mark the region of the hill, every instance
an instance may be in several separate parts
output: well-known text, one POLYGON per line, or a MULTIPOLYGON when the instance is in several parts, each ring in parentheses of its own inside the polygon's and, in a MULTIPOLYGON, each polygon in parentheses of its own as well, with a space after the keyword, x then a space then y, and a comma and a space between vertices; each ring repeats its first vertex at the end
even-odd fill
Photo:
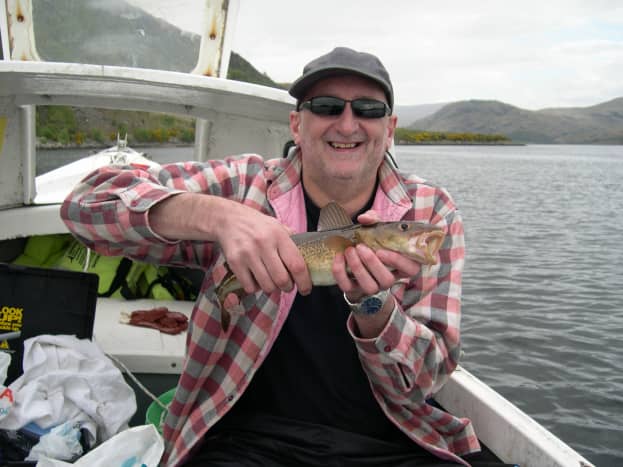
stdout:
POLYGON ((478 133, 489 134, 503 134, 518 143, 587 144, 623 144, 623 97, 593 106, 581 108, 552 108, 533 111, 523 109, 497 101, 472 100, 453 103, 446 105, 432 115, 415 121, 408 128, 416 130, 478 133))
POLYGON ((395 106, 394 112, 398 117, 398 125, 401 127, 407 127, 417 120, 430 116, 448 104, 446 103, 437 103, 433 104, 409 105, 408 106, 398 105, 395 106))
MULTIPOLYGON (((34 21, 37 49, 42 59, 48 61, 90 63, 189 72, 195 67, 201 40, 199 35, 181 30, 173 25, 153 16, 123 0, 109 0, 105 2, 65 0, 33 0, 33 13, 46 12, 34 21)), ((232 51, 227 78, 275 87, 280 87, 267 76, 259 72, 241 56, 232 51)))

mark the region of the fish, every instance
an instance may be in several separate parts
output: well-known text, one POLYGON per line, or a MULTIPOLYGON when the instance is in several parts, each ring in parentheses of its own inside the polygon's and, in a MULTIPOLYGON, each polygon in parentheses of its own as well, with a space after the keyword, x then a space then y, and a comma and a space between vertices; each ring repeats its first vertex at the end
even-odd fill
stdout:
MULTIPOLYGON (((341 205, 332 201, 321 209, 317 231, 295 234, 290 236, 301 253, 308 268, 313 286, 327 286, 337 284, 331 270, 336 254, 342 253, 350 246, 365 244, 373 250, 385 249, 398 252, 424 265, 433 265, 437 263, 439 250, 445 236, 444 230, 440 227, 428 223, 404 220, 387 222, 379 222, 371 225, 355 224, 341 205)), ((234 294, 240 300, 246 293, 237 278, 227 266, 228 271, 215 291, 221 309, 221 325, 224 331, 228 329, 231 318, 230 312, 225 306, 225 301, 230 294, 234 294)))

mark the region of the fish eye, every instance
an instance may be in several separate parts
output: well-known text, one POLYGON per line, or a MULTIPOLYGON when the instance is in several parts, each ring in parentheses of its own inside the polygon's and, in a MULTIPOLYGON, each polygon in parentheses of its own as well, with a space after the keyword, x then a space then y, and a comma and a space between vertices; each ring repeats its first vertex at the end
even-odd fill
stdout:
POLYGON ((405 231, 409 230, 409 225, 407 223, 403 223, 399 225, 401 226, 399 227, 401 231, 405 231))

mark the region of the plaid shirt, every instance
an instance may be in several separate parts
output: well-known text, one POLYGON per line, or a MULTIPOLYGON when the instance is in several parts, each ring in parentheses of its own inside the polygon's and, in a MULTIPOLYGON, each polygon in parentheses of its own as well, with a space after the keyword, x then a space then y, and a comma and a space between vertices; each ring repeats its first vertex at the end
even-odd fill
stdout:
MULTIPOLYGON (((196 241, 171 242, 159 236, 150 228, 147 215, 150 207, 169 196, 185 191, 207 193, 238 201, 276 218, 297 232, 306 231, 304 199, 300 180, 301 156, 294 151, 288 158, 266 161, 258 155, 247 155, 212 161, 171 164, 156 168, 103 168, 88 176, 66 199, 61 209, 62 218, 75 236, 100 254, 129 256, 137 260, 204 268, 206 274, 200 295, 194 307, 188 334, 185 364, 163 429, 166 447, 163 463, 173 466, 182 465, 206 433, 237 401, 271 348, 291 308, 296 292, 249 295, 241 301, 245 313, 232 315, 231 324, 226 332, 221 329, 220 311, 214 290, 225 275, 224 257, 216 244, 196 241)), ((373 205, 383 221, 406 219, 427 222, 443 227, 446 233, 437 265, 426 267, 408 282, 400 282, 391 289, 397 303, 384 330, 374 340, 356 337, 352 315, 347 323, 375 397, 388 418, 417 443, 442 458, 468 464, 457 456, 477 451, 479 445, 470 421, 455 417, 425 402, 446 382, 457 365, 460 352, 460 302, 464 249, 463 225, 459 213, 447 192, 416 177, 400 174, 386 160, 379 169, 379 182, 373 205)))

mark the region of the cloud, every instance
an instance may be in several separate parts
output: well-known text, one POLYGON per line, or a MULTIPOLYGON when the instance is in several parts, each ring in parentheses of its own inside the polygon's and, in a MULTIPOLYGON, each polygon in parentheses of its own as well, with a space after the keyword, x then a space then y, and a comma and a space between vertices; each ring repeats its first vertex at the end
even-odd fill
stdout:
POLYGON ((623 95, 623 53, 623 5, 619 1, 595 0, 530 0, 511 2, 475 0, 469 2, 442 0, 434 3, 415 0, 401 0, 382 3, 369 0, 339 2, 335 1, 295 2, 268 0, 257 2, 242 0, 234 49, 260 70, 278 81, 291 82, 298 76, 306 62, 338 45, 346 45, 380 55, 391 74, 399 104, 414 104, 480 98, 496 99, 525 108, 595 104, 601 100, 623 95))
MULTIPOLYGON (((316 0, 309 2, 290 0, 240 0, 233 50, 240 54, 262 72, 279 82, 290 82, 297 78, 306 62, 341 44, 377 54, 389 69, 396 91, 397 102, 402 105, 452 101, 475 98, 497 99, 520 107, 532 109, 555 106, 590 105, 623 95, 623 14, 623 3, 619 0, 469 0, 439 0, 432 2, 421 0, 316 0)), ((201 17, 196 6, 204 1, 182 0, 129 0, 189 31, 199 31, 201 17)))

